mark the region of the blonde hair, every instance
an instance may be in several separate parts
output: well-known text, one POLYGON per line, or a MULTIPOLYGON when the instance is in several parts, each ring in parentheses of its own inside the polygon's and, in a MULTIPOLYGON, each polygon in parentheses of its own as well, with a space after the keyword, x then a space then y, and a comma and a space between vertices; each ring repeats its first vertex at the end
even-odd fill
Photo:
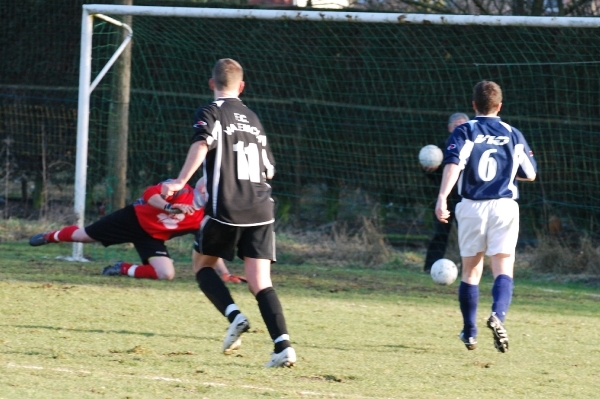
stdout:
POLYGON ((229 58, 225 58, 217 61, 213 68, 212 77, 214 81, 215 87, 218 90, 235 90, 239 84, 243 79, 243 67, 236 61, 229 58))

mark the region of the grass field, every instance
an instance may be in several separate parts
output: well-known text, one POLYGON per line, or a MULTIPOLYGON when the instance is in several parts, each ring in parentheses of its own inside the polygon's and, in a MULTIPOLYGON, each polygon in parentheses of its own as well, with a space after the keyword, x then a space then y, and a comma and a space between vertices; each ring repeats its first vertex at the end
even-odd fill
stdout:
MULTIPOLYGON (((263 369, 272 347, 255 302, 244 286, 230 285, 234 298, 252 323, 251 332, 244 335, 243 347, 236 355, 224 356, 219 349, 228 323, 198 290, 185 255, 178 259, 176 280, 167 282, 101 276, 99 272, 108 262, 101 247, 86 249, 98 259, 84 264, 54 259, 58 255, 70 255, 70 245, 31 248, 24 241, 0 244, 3 260, 0 265, 0 398, 208 398, 212 399, 247 398, 598 398, 600 390, 599 287, 580 283, 560 284, 524 276, 517 278, 513 303, 506 324, 510 339, 510 350, 506 355, 495 352, 490 332, 483 325, 490 308, 491 278, 484 277, 481 293, 479 346, 476 351, 467 351, 457 337, 462 325, 456 297, 457 283, 449 287, 436 286, 414 265, 397 265, 376 269, 343 268, 276 263, 272 276, 282 302, 299 362, 293 369, 263 369)), ((134 250, 109 255, 136 260, 134 250)), ((233 263, 230 268, 240 273, 240 263, 233 263)))

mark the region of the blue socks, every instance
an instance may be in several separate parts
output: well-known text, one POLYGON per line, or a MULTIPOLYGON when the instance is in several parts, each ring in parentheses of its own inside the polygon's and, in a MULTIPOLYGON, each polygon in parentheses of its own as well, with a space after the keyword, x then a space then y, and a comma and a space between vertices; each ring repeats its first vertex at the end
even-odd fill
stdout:
POLYGON ((476 318, 479 296, 479 286, 461 282, 459 287, 458 298, 461 312, 463 316, 463 321, 464 325, 463 329, 465 337, 471 337, 475 338, 477 335, 476 318))
MULTIPOLYGON (((476 319, 479 296, 479 286, 461 282, 458 291, 458 298, 463 319, 464 327, 464 336, 476 338, 477 334, 476 319)), ((496 277, 493 284, 492 293, 493 301, 492 306, 492 310, 503 323, 512 299, 513 289, 513 279, 507 275, 502 274, 496 277)))
POLYGON ((493 301, 492 306, 492 312, 495 312, 497 317, 503 322, 504 322, 507 312, 511 302, 513 291, 513 279, 507 275, 502 274, 496 277, 493 285, 492 292, 493 301))

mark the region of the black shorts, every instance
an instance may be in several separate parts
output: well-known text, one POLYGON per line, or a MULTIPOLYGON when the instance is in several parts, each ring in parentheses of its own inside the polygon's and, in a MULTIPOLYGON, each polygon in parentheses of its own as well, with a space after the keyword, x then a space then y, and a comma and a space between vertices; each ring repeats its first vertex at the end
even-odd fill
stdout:
POLYGON ((156 256, 169 256, 166 246, 164 241, 150 236, 139 224, 133 205, 129 205, 124 208, 120 209, 85 227, 85 230, 88 236, 101 243, 106 247, 113 245, 132 242, 143 263, 148 263, 148 258, 156 256))
POLYGON ((231 261, 234 257, 235 250, 237 247, 237 256, 241 259, 248 257, 258 259, 269 259, 273 262, 276 262, 275 249, 275 235, 272 223, 264 225, 247 227, 233 226, 221 223, 211 218, 206 218, 207 221, 201 227, 197 233, 194 248, 199 253, 222 258, 231 261))

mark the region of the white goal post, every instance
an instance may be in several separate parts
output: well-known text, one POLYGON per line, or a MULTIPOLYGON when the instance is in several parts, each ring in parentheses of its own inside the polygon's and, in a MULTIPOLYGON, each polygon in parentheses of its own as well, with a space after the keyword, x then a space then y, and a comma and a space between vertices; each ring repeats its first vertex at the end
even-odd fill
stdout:
MULTIPOLYGON (((234 9, 179 7, 136 6, 116 5, 86 4, 83 8, 82 18, 77 130, 77 141, 74 198, 74 210, 77 226, 83 227, 85 220, 86 182, 87 178, 90 98, 92 92, 130 42, 134 33, 129 26, 109 16, 121 16, 126 15, 137 16, 196 18, 220 18, 254 20, 277 20, 343 22, 347 23, 414 24, 509 26, 587 28, 600 28, 600 18, 586 17, 538 17, 516 16, 462 15, 352 12, 342 11, 320 11, 248 9, 234 9), (94 18, 100 18, 121 28, 127 30, 129 34, 96 78, 92 82, 92 42, 94 18)), ((83 260, 83 246, 79 243, 74 243, 72 260, 83 260)))

